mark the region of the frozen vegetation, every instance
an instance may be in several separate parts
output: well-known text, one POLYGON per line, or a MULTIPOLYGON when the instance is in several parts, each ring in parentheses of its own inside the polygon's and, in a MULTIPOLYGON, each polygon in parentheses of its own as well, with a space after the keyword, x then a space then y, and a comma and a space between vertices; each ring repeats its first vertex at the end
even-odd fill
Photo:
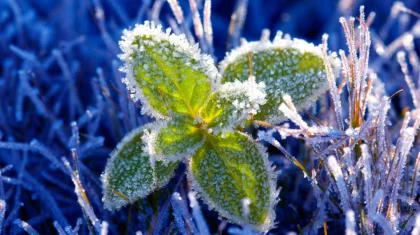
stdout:
POLYGON ((343 0, 333 4, 285 3, 277 1, 240 0, 236 1, 198 0, 161 0, 136 2, 103 0, 23 1, 6 0, 0 2, 0 229, 3 234, 191 234, 420 234, 420 64, 419 60, 420 6, 416 1, 395 2, 381 1, 368 2, 343 0), (281 8, 287 9, 277 21, 273 19, 281 8), (316 28, 310 20, 322 22, 316 28))

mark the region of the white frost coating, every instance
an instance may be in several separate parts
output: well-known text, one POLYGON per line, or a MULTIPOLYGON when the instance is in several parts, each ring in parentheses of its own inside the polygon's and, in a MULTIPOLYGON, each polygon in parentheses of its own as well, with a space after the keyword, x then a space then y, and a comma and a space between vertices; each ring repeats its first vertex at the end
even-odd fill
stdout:
POLYGON ((307 124, 297 112, 297 110, 293 103, 292 99, 289 94, 285 94, 284 96, 283 94, 283 99, 284 103, 281 103, 280 107, 279 105, 279 110, 288 118, 293 122, 298 125, 299 125, 301 129, 308 129, 308 125, 307 124))
POLYGON ((103 235, 107 235, 108 234, 108 230, 109 224, 105 221, 104 220, 101 224, 101 233, 99 234, 103 235))
POLYGON ((219 90, 222 98, 228 99, 234 97, 245 95, 248 99, 241 102, 241 101, 236 100, 235 105, 239 112, 242 108, 247 115, 252 114, 256 114, 261 106, 266 103, 265 95, 266 96, 265 90, 265 86, 264 82, 256 83, 255 77, 247 82, 241 82, 237 80, 233 82, 226 83, 221 86, 219 90))
MULTIPOLYGON (((123 195, 128 198, 125 198, 115 195, 113 186, 111 184, 111 174, 118 164, 118 171, 132 171, 135 166, 128 164, 117 163, 117 157, 125 152, 134 151, 132 147, 125 148, 125 146, 133 140, 133 138, 138 138, 139 144, 134 147, 137 148, 141 148, 143 154, 147 154, 145 145, 141 143, 140 144, 142 131, 150 133, 150 130, 154 128, 154 126, 150 124, 135 129, 126 135, 118 144, 115 150, 111 153, 104 172, 101 177, 103 188, 103 196, 102 200, 104 203, 104 207, 109 210, 117 210, 129 203, 133 203, 137 200, 146 196, 152 192, 156 188, 162 186, 158 184, 157 179, 154 173, 155 159, 149 155, 148 159, 150 167, 146 165, 141 169, 137 169, 130 179, 123 180, 124 185, 118 185, 119 189, 129 192, 123 195)), ((140 161, 143 156, 134 156, 135 160, 140 161)), ((168 178, 172 178, 170 174, 168 178)))
MULTIPOLYGON (((244 219, 234 215, 230 212, 226 210, 221 207, 210 198, 203 189, 198 183, 192 172, 192 161, 190 161, 190 165, 189 170, 187 173, 188 178, 192 185, 193 190, 197 193, 197 196, 203 200, 209 207, 209 209, 217 211, 221 216, 226 217, 230 221, 239 225, 248 226, 254 230, 265 233, 274 227, 274 223, 276 215, 274 209, 279 200, 278 198, 280 191, 276 189, 275 183, 277 179, 277 175, 274 171, 274 168, 268 158, 268 154, 266 148, 262 145, 258 143, 255 143, 258 149, 258 151, 264 162, 264 167, 268 175, 269 180, 268 184, 270 191, 270 198, 268 207, 268 211, 266 219, 264 223, 258 226, 254 225, 250 225, 247 221, 244 221, 244 219)), ((240 134, 246 136, 249 140, 255 142, 252 138, 245 134, 238 132, 240 134)))
POLYGON ((246 218, 249 216, 250 210, 249 205, 250 207, 251 201, 249 198, 243 198, 242 201, 242 209, 243 217, 246 218))
POLYGON ((372 176, 371 171, 372 173, 371 164, 371 156, 368 150, 368 146, 366 144, 362 144, 361 147, 363 162, 363 170, 362 170, 364 181, 364 191, 365 191, 364 195, 366 204, 369 205, 371 204, 372 196, 373 185, 372 184, 372 176))
POLYGON ((257 114, 260 109, 260 107, 266 103, 265 83, 261 82, 256 84, 255 79, 252 75, 249 80, 244 82, 238 81, 230 82, 222 84, 217 92, 218 98, 216 105, 223 110, 219 117, 212 121, 218 124, 210 130, 216 135, 221 134, 226 134, 226 132, 233 132, 238 125, 243 125, 245 121, 250 119, 251 115, 257 114))
POLYGON ((397 234, 393 231, 397 231, 396 229, 394 230, 391 225, 389 220, 387 220, 382 214, 378 214, 374 216, 374 220, 378 226, 379 225, 382 228, 383 232, 383 234, 388 235, 392 235, 397 234))
POLYGON ((343 113, 340 96, 336 84, 337 73, 336 68, 337 67, 331 60, 328 56, 327 51, 327 43, 328 35, 324 34, 322 38, 322 43, 323 41, 321 48, 324 64, 326 70, 329 89, 334 105, 335 115, 336 113, 337 123, 339 124, 340 130, 344 129, 343 117, 343 113))
POLYGON ((184 21, 184 17, 182 9, 177 0, 169 0, 166 2, 168 2, 176 18, 178 24, 182 24, 184 21))
POLYGON ((374 198, 373 198, 371 203, 369 204, 368 205, 367 215, 369 219, 374 220, 374 218, 377 214, 377 208, 380 202, 383 198, 383 196, 384 194, 382 189, 380 189, 376 191, 374 198))
MULTIPOLYGON (((198 148, 202 146, 205 140, 204 135, 202 140, 194 142, 194 140, 192 140, 185 135, 175 146, 165 146, 160 150, 157 145, 158 137, 159 133, 164 129, 170 127, 167 125, 176 124, 176 122, 174 119, 168 120, 156 121, 150 124, 148 129, 144 131, 144 133, 141 138, 143 143, 143 150, 151 156, 153 160, 157 160, 161 161, 165 164, 168 164, 170 162, 181 161, 192 156, 198 148), (164 153, 163 150, 169 151, 168 153, 164 153)), ((173 135, 183 135, 182 130, 190 127, 182 124, 176 130, 177 132, 173 135)))
POLYGON ((251 105, 250 106, 249 114, 253 114, 253 115, 257 114, 260 108, 260 106, 265 104, 266 102, 266 98, 265 100, 266 95, 265 90, 265 86, 264 82, 262 82, 256 83, 256 81, 255 76, 251 75, 248 80, 248 90, 247 94, 249 101, 251 105))
MULTIPOLYGON (((322 52, 320 47, 316 46, 312 43, 309 43, 304 40, 295 38, 293 39, 286 39, 279 37, 283 34, 280 31, 276 36, 274 41, 265 40, 261 42, 259 41, 253 42, 249 42, 239 47, 227 54, 226 58, 220 63, 220 73, 223 74, 228 65, 236 61, 238 57, 248 54, 249 52, 256 53, 261 51, 265 51, 277 49, 297 49, 301 53, 311 53, 321 58, 322 58, 322 52)), ((330 59, 333 66, 337 75, 340 71, 341 64, 337 57, 335 53, 330 54, 330 59)))
POLYGON ((355 235, 357 234, 355 229, 356 227, 355 214, 353 210, 350 210, 346 212, 346 235, 355 235))
POLYGON ((420 213, 417 213, 416 217, 415 226, 412 232, 412 235, 416 235, 420 234, 420 213))
POLYGON ((3 223, 3 221, 5 217, 6 209, 7 205, 5 200, 0 200, 0 232, 1 234, 3 223))
POLYGON ((324 220, 326 216, 326 211, 325 204, 326 206, 325 196, 322 192, 321 189, 316 186, 317 182, 315 177, 316 173, 313 169, 312 172, 312 179, 311 184, 313 188, 313 193, 316 199, 317 203, 318 213, 313 223, 312 228, 311 230, 313 234, 316 234, 319 228, 321 228, 323 225, 324 220))
POLYGON ((411 94, 413 103, 415 108, 420 108, 420 91, 418 92, 413 81, 411 76, 410 75, 408 70, 408 66, 405 58, 406 56, 404 51, 399 51, 397 54, 397 59, 400 65, 402 71, 404 75, 405 80, 409 88, 409 90, 411 94))
MULTIPOLYGON (((161 160, 161 157, 158 157, 158 155, 156 151, 156 140, 159 130, 167 126, 168 121, 164 120, 166 121, 156 121, 152 123, 149 124, 149 128, 145 129, 141 138, 143 145, 143 151, 153 157, 150 159, 152 159, 161 160)), ((151 161, 151 163, 154 164, 152 160, 151 161)))
POLYGON ((347 189, 340 166, 339 166, 335 157, 333 156, 329 156, 328 159, 328 165, 330 168, 334 176, 337 181, 337 185, 341 196, 341 203, 344 211, 348 211, 350 208, 350 202, 348 193, 347 189))
POLYGON ((204 7, 204 23, 204 33, 207 44, 213 51, 213 30, 211 20, 211 0, 205 0, 204 7))
MULTIPOLYGON (((300 59, 304 58, 303 54, 307 53, 322 59, 322 52, 320 47, 300 39, 289 39, 281 38, 281 32, 276 35, 274 42, 268 40, 245 43, 240 47, 230 52, 220 64, 219 69, 222 78, 230 65, 237 63, 250 54, 252 54, 251 60, 260 52, 266 52, 268 56, 272 56, 276 50, 282 50, 283 55, 287 55, 287 59, 281 58, 277 58, 282 61, 275 61, 274 63, 276 66, 272 68, 264 69, 259 74, 255 72, 258 68, 254 68, 254 75, 255 75, 258 81, 265 81, 266 85, 266 91, 268 95, 275 97, 284 95, 282 90, 286 87, 294 98, 299 98, 297 108, 302 109, 312 105, 318 97, 325 93, 328 88, 326 74, 321 66, 318 71, 311 69, 307 71, 301 71, 293 72, 294 69, 300 69, 296 67, 300 59), (311 90, 310 98, 304 91, 307 89, 311 90), (311 82, 316 83, 308 87, 311 82)), ((268 122, 277 123, 284 120, 276 106, 267 118, 268 122)), ((339 73, 341 64, 335 53, 330 53, 329 58, 336 75, 339 73)), ((249 69, 240 73, 234 71, 233 77, 238 76, 243 76, 249 69)))
POLYGON ((100 232, 100 225, 101 221, 99 220, 95 214, 94 210, 90 204, 90 203, 85 194, 85 189, 84 189, 80 180, 79 175, 77 171, 73 171, 68 160, 64 157, 62 157, 62 161, 64 165, 64 166, 71 177, 72 181, 75 186, 75 192, 77 196, 79 205, 80 205, 93 227, 95 228, 96 232, 100 232))
MULTIPOLYGON (((119 209, 129 203, 124 199, 119 197, 115 197, 114 193, 110 191, 111 187, 109 180, 111 176, 110 177, 110 172, 105 170, 102 176, 101 176, 103 188, 103 197, 102 199, 104 203, 104 207, 110 210, 119 209)), ((110 154, 110 158, 107 164, 106 169, 114 169, 114 163, 116 159, 119 155, 121 151, 123 151, 124 146, 141 133, 145 129, 143 126, 132 131, 123 138, 117 145, 116 149, 110 154)), ((151 192, 151 188, 148 189, 139 187, 137 190, 130 195, 123 195, 128 197, 129 202, 133 202, 139 198, 143 197, 147 195, 151 192)))
MULTIPOLYGON (((135 44, 136 40, 140 37, 152 37, 155 42, 158 43, 163 41, 168 42, 170 46, 174 48, 174 56, 179 56, 182 54, 193 60, 198 61, 200 70, 209 78, 212 84, 212 89, 215 90, 220 83, 219 81, 217 69, 211 56, 207 55, 201 54, 198 44, 192 45, 188 42, 184 34, 180 35, 172 34, 170 27, 163 33, 161 25, 157 25, 152 21, 145 21, 144 24, 137 24, 133 30, 124 30, 122 38, 119 43, 119 45, 123 53, 118 56, 124 62, 124 66, 119 69, 127 75, 121 80, 127 87, 131 94, 131 98, 135 101, 140 100, 142 103, 142 114, 146 114, 161 119, 168 118, 157 111, 151 106, 149 101, 145 96, 143 92, 135 78, 134 66, 137 64, 143 62, 134 59, 134 55, 144 49, 144 48, 135 44)), ((147 66, 142 68, 151 73, 152 74, 157 72, 147 66)))
POLYGON ((192 210, 192 216, 193 218, 196 223, 198 231, 201 235, 209 235, 210 233, 208 229, 208 227, 203 216, 199 205, 194 192, 190 192, 189 191, 188 196, 190 202, 190 206, 192 210))
MULTIPOLYGON (((378 115, 378 119, 377 130, 378 135, 377 139, 378 143, 378 148, 379 156, 377 165, 380 168, 386 169, 386 165, 387 163, 385 162, 387 151, 386 153, 387 148, 387 144, 385 138, 386 123, 387 113, 390 107, 390 100, 387 96, 383 96, 382 100, 380 103, 378 115)), ((381 182, 382 181, 386 179, 385 174, 386 174, 386 170, 382 170, 380 174, 381 178, 381 182)), ((373 109, 370 110, 373 112, 373 109)))

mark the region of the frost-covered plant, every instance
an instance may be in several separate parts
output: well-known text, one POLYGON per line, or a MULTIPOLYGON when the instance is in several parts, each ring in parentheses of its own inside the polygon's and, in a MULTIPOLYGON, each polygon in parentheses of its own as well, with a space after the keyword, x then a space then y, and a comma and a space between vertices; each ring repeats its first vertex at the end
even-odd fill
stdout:
MULTIPOLYGON (((200 198, 223 216, 236 223, 248 225, 258 231, 267 231, 273 227, 275 216, 274 207, 277 201, 276 178, 264 147, 249 136, 239 131, 245 126, 248 120, 271 121, 276 122, 286 118, 277 108, 282 102, 282 95, 289 95, 298 102, 298 109, 303 108, 313 103, 328 88, 327 73, 324 68, 321 49, 302 40, 283 39, 280 32, 273 42, 265 39, 258 42, 246 43, 229 54, 221 64, 219 72, 210 56, 201 53, 198 46, 189 44, 184 35, 171 34, 170 28, 163 32, 160 25, 147 21, 142 25, 138 25, 131 31, 126 30, 120 43, 123 54, 119 57, 125 62, 122 71, 127 74, 123 81, 126 85, 135 101, 140 100, 142 104, 142 112, 159 120, 134 130, 123 139, 112 154, 103 176, 104 195, 103 199, 105 208, 112 210, 134 202, 166 184, 170 179, 179 163, 183 161, 187 162, 188 178, 200 198)), ((339 64, 337 59, 332 54, 329 59, 336 68, 339 64)))
MULTIPOLYGON (((149 197, 117 212, 103 210, 101 183, 98 178, 105 165, 110 150, 128 132, 150 120, 147 116, 139 115, 138 104, 126 99, 127 91, 121 82, 120 63, 114 56, 120 53, 118 42, 122 29, 147 19, 170 26, 176 34, 184 33, 191 44, 199 42, 201 51, 220 59, 225 49, 238 48, 241 36, 255 37, 255 30, 262 26, 285 29, 289 33, 318 38, 321 29, 330 34, 332 48, 344 47, 346 42, 336 21, 338 15, 349 16, 358 6, 355 1, 341 1, 337 4, 303 4, 298 2, 237 0, 233 1, 198 0, 92 1, 41 0, 35 1, 22 0, 18 1, 0 1, 0 133, 0 227, 3 234, 87 234, 139 234, 210 234, 251 234, 251 228, 227 225, 227 220, 211 221, 217 216, 203 207, 203 215, 189 184, 184 178, 184 172, 177 171, 177 179, 149 197), (225 20, 236 1, 229 26, 225 20), (173 10, 175 17, 167 12, 167 1, 173 10), (190 5, 191 11, 179 8, 179 4, 185 6, 190 5), (302 12, 308 10, 310 14, 302 16, 302 12), (213 48, 213 29, 216 40, 213 48)), ((363 56, 346 55, 351 69, 344 69, 352 78, 339 77, 336 84, 328 81, 335 100, 322 95, 316 105, 300 117, 292 108, 298 105, 293 95, 279 97, 292 112, 287 112, 294 122, 299 123, 299 128, 287 121, 280 126, 273 126, 283 138, 269 139, 274 145, 293 154, 296 158, 286 152, 286 159, 274 149, 270 149, 270 160, 283 170, 278 174, 277 185, 282 187, 281 196, 282 202, 276 206, 276 227, 270 234, 286 234, 291 231, 304 234, 322 234, 322 226, 331 234, 383 234, 382 225, 388 233, 420 234, 419 200, 420 138, 418 133, 407 155, 399 153, 409 143, 416 118, 420 115, 420 89, 418 48, 420 35, 420 21, 409 14, 418 16, 418 1, 408 0, 403 2, 395 1, 389 14, 390 1, 369 1, 369 10, 378 12, 375 18, 373 12, 367 17, 364 28, 375 23, 369 29, 372 43, 370 52, 360 47, 359 29, 351 27, 345 31, 355 35, 351 43, 356 50, 364 51, 363 56), (369 59, 369 74, 362 81, 355 79, 362 67, 369 59), (350 209, 346 212, 341 207, 341 197, 357 203, 342 203, 350 209), (380 191, 377 186, 382 173, 388 176, 387 184, 380 183, 380 191), (306 172, 300 175, 296 167, 289 163, 288 158, 306 172), (377 161, 382 154, 386 160, 385 168, 377 161), (396 90, 401 88, 405 91, 391 96, 396 90), (374 210, 378 199, 381 206, 374 210), (333 107, 338 107, 336 116, 333 107), (309 186, 314 186, 311 194, 309 186)), ((255 66, 253 74, 258 83, 262 80, 255 66)), ((249 200, 242 200, 244 212, 248 212, 249 200)), ((254 115, 253 120, 263 125, 262 118, 254 115)), ((267 41, 269 31, 264 31, 262 41, 267 41)), ((357 18, 347 25, 357 24, 357 18)), ((249 60, 257 63, 254 55, 249 60)), ((182 159, 182 168, 188 162, 182 159)))

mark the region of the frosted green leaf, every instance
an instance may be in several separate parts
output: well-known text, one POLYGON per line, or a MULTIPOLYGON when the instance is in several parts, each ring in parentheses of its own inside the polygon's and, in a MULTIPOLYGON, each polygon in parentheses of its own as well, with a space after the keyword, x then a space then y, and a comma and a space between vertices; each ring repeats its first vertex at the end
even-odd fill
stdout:
POLYGON ((205 144, 197 150, 191 161, 191 171, 189 175, 191 181, 194 189, 209 206, 219 212, 219 214, 238 224, 250 224, 255 230, 262 231, 266 231, 272 227, 275 216, 273 208, 276 201, 275 179, 268 159, 268 155, 264 149, 247 136, 238 132, 229 133, 223 138, 219 136, 207 135, 205 144), (244 209, 244 200, 249 203, 248 209, 244 209), (249 213, 243 213, 248 210, 249 213))
POLYGON ((168 182, 173 175, 178 162, 176 162, 166 165, 161 162, 154 160, 147 152, 143 151, 143 145, 141 141, 141 137, 145 127, 137 129, 126 135, 123 139, 117 146, 116 150, 111 153, 111 158, 109 159, 102 177, 103 187, 103 200, 105 209, 115 210, 146 196, 154 190, 163 186, 168 182))
MULTIPOLYGON (((292 40, 282 39, 276 39, 272 42, 268 41, 254 42, 247 43, 237 49, 233 50, 220 64, 220 69, 222 76, 222 83, 231 82, 237 79, 244 81, 248 79, 250 73, 249 62, 249 55, 251 52, 252 64, 252 72, 255 77, 257 82, 264 82, 266 86, 267 99, 267 103, 261 107, 260 111, 255 117, 256 120, 266 120, 270 122, 275 123, 286 119, 284 115, 277 109, 282 102, 282 95, 289 94, 298 110, 305 108, 314 103, 320 95, 324 94, 329 87, 322 57, 322 52, 320 48, 303 40, 296 39, 292 40)), ((336 73, 339 71, 340 63, 335 54, 330 57, 336 73)))
POLYGON ((148 152, 157 159, 165 162, 170 162, 182 160, 193 155, 197 148, 198 148, 204 143, 204 136, 202 131, 199 127, 200 123, 196 123, 201 120, 195 120, 191 117, 187 116, 174 116, 171 120, 153 123, 151 130, 145 133, 142 138, 148 147, 148 152))
POLYGON ((165 118, 171 116, 171 113, 182 114, 187 114, 194 117, 198 116, 198 110, 205 104, 208 99, 212 89, 212 84, 217 84, 217 70, 214 65, 213 59, 210 56, 201 54, 197 45, 193 46, 189 44, 184 35, 175 35, 170 33, 170 28, 163 32, 160 25, 155 26, 153 22, 146 21, 143 25, 138 25, 132 30, 125 30, 119 45, 124 53, 120 57, 124 62, 124 66, 121 70, 127 74, 123 81, 131 92, 131 96, 135 100, 139 99, 143 103, 142 112, 158 118, 165 118))
POLYGON ((155 164, 155 174, 156 178, 155 185, 156 189, 162 188, 163 187, 167 184, 174 174, 174 170, 176 169, 179 164, 179 161, 170 162, 168 163, 160 161, 156 161, 155 164))
POLYGON ((255 115, 259 111, 260 107, 266 102, 265 97, 265 87, 264 83, 257 84, 252 76, 248 81, 241 82, 237 80, 234 82, 229 82, 220 86, 219 90, 213 93, 209 101, 201 112, 201 116, 209 129, 215 134, 231 132, 239 125, 243 125, 246 120, 250 119, 251 115, 255 115))

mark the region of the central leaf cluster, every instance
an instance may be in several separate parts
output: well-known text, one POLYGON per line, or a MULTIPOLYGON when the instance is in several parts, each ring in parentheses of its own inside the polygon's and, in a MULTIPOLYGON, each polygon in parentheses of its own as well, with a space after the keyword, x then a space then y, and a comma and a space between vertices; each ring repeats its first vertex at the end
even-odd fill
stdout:
POLYGON ((173 35, 168 28, 164 33, 160 25, 156 25, 152 22, 146 22, 130 31, 125 30, 120 44, 123 54, 119 57, 125 62, 122 70, 127 75, 123 80, 134 99, 142 102, 142 113, 155 117, 156 121, 127 135, 112 154, 103 175, 104 193, 104 205, 109 209, 118 209, 143 197, 166 184, 173 174, 179 162, 183 161, 189 164, 187 175, 194 189, 205 203, 216 210, 223 216, 236 223, 249 225, 260 232, 268 231, 274 224, 274 207, 278 193, 275 186, 275 177, 265 148, 248 136, 238 131, 238 127, 242 126, 251 118, 262 120, 282 120, 282 114, 278 110, 282 95, 290 94, 291 98, 297 101, 298 108, 302 108, 314 102, 318 96, 326 91, 326 74, 324 70, 319 48, 300 40, 279 39, 272 42, 258 42, 247 44, 232 52, 221 64, 220 74, 211 56, 201 54, 198 45, 190 45, 184 35, 173 35))
POLYGON ((219 74, 211 57, 201 54, 198 48, 190 45, 183 36, 172 35, 168 30, 164 34, 160 27, 147 22, 143 25, 139 25, 132 31, 126 31, 120 45, 124 53, 121 57, 125 62, 123 70, 127 75, 124 81, 131 92, 133 98, 142 101, 142 112, 159 120, 129 135, 117 152, 113 154, 103 177, 105 205, 110 209, 115 209, 146 195, 167 182, 175 169, 174 164, 189 158, 190 170, 188 176, 193 185, 194 189, 203 200, 222 215, 237 223, 251 224, 258 230, 266 230, 273 225, 274 215, 273 206, 276 195, 273 177, 266 150, 246 135, 236 131, 238 126, 244 125, 245 121, 258 112, 260 106, 265 105, 265 83, 256 83, 253 77, 242 82, 238 80, 221 84, 219 74), (245 215, 242 200, 250 200, 249 213, 245 215), (128 194, 126 202, 120 196, 128 194), (126 164, 132 165, 124 169, 126 164))

